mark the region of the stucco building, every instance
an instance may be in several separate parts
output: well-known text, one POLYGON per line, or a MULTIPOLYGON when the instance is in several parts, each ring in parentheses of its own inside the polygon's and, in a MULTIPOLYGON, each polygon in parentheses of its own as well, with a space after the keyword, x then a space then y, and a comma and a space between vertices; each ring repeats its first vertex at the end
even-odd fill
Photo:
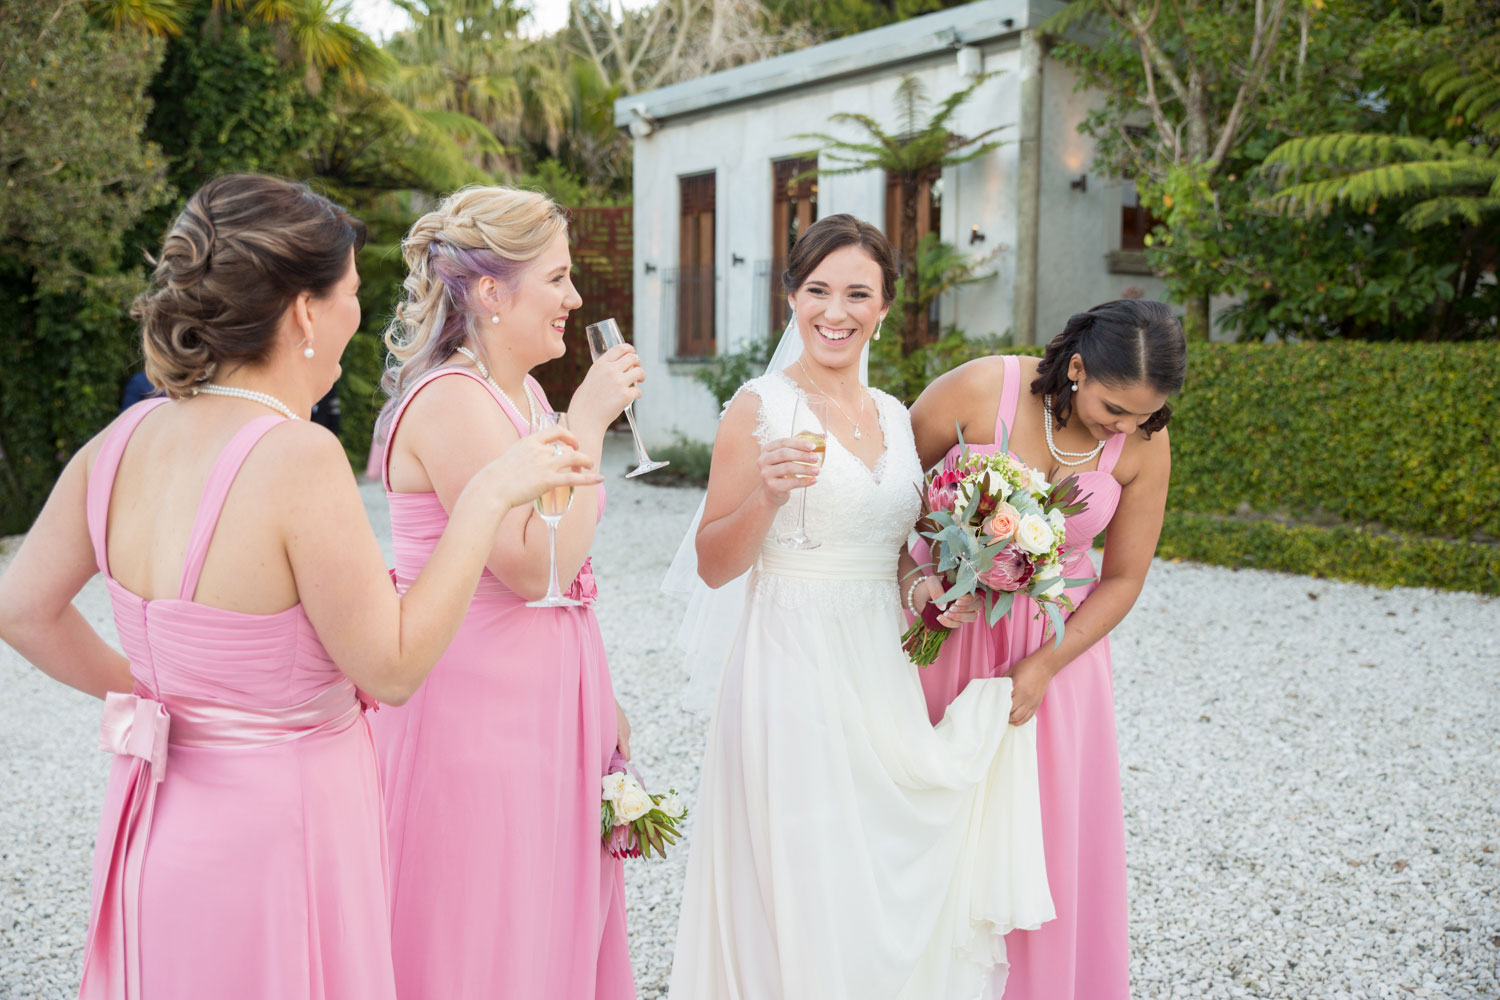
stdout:
POLYGON ((858 139, 857 129, 828 123, 834 112, 864 113, 896 132, 895 92, 903 75, 915 75, 935 103, 987 73, 992 74, 958 112, 952 131, 971 136, 1000 125, 1002 146, 978 160, 942 171, 919 192, 918 233, 936 228, 942 239, 976 255, 993 254, 986 278, 949 294, 938 305, 938 322, 977 335, 1010 333, 1016 343, 1047 342, 1073 312, 1126 294, 1163 297, 1164 284, 1146 271, 1139 247, 1148 222, 1135 204, 1134 184, 1093 172, 1093 143, 1077 129, 1091 103, 1070 69, 1046 55, 1037 28, 1062 5, 1051 0, 982 0, 694 80, 625 98, 616 103, 616 122, 634 136, 634 339, 652 378, 636 413, 649 443, 669 440, 674 431, 707 440, 716 430, 716 403, 691 375, 704 361, 783 327, 786 306, 779 279, 791 240, 815 218, 846 211, 883 227, 895 242, 900 192, 878 170, 845 176, 802 177, 817 164, 817 144, 804 133, 828 132, 858 139))

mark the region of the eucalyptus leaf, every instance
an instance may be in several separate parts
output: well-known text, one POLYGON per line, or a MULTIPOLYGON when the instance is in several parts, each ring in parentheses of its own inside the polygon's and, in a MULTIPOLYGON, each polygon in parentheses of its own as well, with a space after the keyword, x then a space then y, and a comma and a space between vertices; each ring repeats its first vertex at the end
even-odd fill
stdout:
POLYGON ((989 610, 987 617, 987 621, 990 626, 994 625, 1002 618, 1011 611, 1014 601, 1014 593, 1004 592, 996 595, 995 601, 989 610))

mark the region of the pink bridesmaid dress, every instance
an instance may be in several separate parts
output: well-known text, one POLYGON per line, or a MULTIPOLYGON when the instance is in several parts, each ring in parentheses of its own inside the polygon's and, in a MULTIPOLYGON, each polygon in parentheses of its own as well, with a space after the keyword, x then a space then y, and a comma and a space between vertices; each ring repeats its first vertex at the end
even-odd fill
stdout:
MULTIPOLYGON (((612 1000, 635 997, 626 939, 623 867, 605 853, 600 836, 601 784, 617 740, 615 707, 602 638, 591 607, 527 608, 524 599, 485 570, 459 633, 417 693, 403 707, 383 707, 373 722, 387 804, 393 891, 392 936, 398 995, 404 1000, 612 1000)), ((437 495, 390 492, 388 464, 384 476, 390 506, 396 582, 403 593, 429 558, 448 520, 437 495)), ((474 378, 487 388, 521 435, 529 432, 526 423, 488 383, 464 369, 443 368, 420 379, 394 414, 388 440, 393 440, 406 406, 429 381, 445 376, 474 378)), ((588 560, 567 593, 591 604, 596 590, 588 560)))
POLYGON ((358 692, 327 655, 300 604, 275 614, 249 614, 209 607, 192 599, 224 503, 241 463, 279 416, 255 418, 236 434, 212 468, 192 529, 178 598, 145 600, 110 575, 106 534, 113 481, 127 443, 141 420, 168 400, 158 399, 135 405, 107 435, 88 479, 87 518, 99 568, 106 580, 121 643, 136 681, 133 694, 110 693, 105 703, 101 747, 115 754, 96 845, 90 921, 80 995, 88 1000, 393 1000, 382 807, 374 749, 358 692))
MULTIPOLYGON (((1014 931, 1005 938, 1010 967, 1003 1000, 1123 1000, 1129 996, 1128 935, 1123 811, 1114 712, 1112 667, 1107 635, 1072 661, 1051 681, 1036 714, 1043 845, 1057 919, 1033 931, 1014 931)), ((935 724, 971 678, 1004 675, 1010 667, 1042 646, 1044 617, 1030 598, 1019 598, 1012 612, 990 630, 982 622, 963 627, 945 642, 939 660, 921 672, 930 717, 935 724)), ((1122 488, 1111 473, 1127 438, 1118 434, 1106 443, 1096 469, 1079 474, 1082 492, 1090 495, 1087 509, 1068 519, 1064 575, 1072 578, 1097 575, 1089 551, 1090 541, 1108 525, 1118 504, 1122 488)), ((1022 385, 1019 358, 1007 355, 993 444, 968 446, 972 452, 997 452, 1015 420, 1022 385)), ((1095 587, 1092 581, 1066 591, 1077 606, 1095 587)), ((946 458, 953 461, 960 452, 956 445, 946 458)))

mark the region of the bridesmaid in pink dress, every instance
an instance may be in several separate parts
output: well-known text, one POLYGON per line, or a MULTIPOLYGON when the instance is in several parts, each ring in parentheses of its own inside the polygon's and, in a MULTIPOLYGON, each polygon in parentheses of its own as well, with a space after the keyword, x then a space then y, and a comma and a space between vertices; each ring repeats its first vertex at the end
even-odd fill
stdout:
MULTIPOLYGON (((388 809, 393 891, 392 943, 401 1000, 618 1000, 635 996, 627 946, 622 866, 603 850, 599 828, 601 780, 617 747, 628 753, 627 729, 615 703, 602 638, 591 606, 596 590, 587 554, 605 503, 602 486, 578 490, 558 530, 558 574, 581 607, 528 608, 547 589, 549 561, 545 523, 529 509, 508 515, 487 555, 487 568, 458 635, 421 690, 401 709, 383 710, 373 721, 388 809)), ((405 298, 387 341, 398 364, 387 376, 391 393, 386 470, 398 588, 404 589, 426 563, 457 496, 482 464, 514 442, 550 405, 528 370, 563 354, 567 315, 582 303, 571 282, 566 219, 544 196, 499 187, 461 190, 416 222, 403 244, 409 270, 405 298)), ((584 449, 596 449, 644 377, 633 350, 620 346, 595 362, 569 405, 569 423, 584 449)))
POLYGON ((935 380, 911 408, 917 443, 924 466, 958 456, 957 426, 972 451, 995 451, 1007 437, 1012 456, 1044 472, 1051 483, 1075 473, 1089 498, 1087 509, 1066 521, 1065 577, 1095 576, 1089 549, 1095 535, 1110 528, 1100 579, 1067 591, 1076 604, 1059 647, 1046 636, 1034 602, 1024 597, 992 630, 981 623, 961 627, 945 644, 939 660, 921 673, 930 716, 935 723, 971 678, 1008 674, 1015 682, 1011 723, 1021 724, 1036 714, 1044 854, 1058 918, 1036 931, 1016 931, 1006 937, 1010 966, 1004 1000, 1123 1000, 1130 995, 1124 833, 1108 632, 1123 619, 1141 591, 1161 529, 1170 469, 1167 397, 1182 387, 1186 354, 1183 333, 1166 304, 1122 299, 1073 316, 1041 360, 1012 356, 977 359, 935 380))
POLYGON ((100 747, 115 754, 96 844, 91 911, 80 996, 113 1000, 391 1000, 396 996, 388 933, 385 839, 376 758, 360 690, 396 703, 410 695, 453 635, 482 568, 483 552, 506 511, 556 481, 595 482, 596 475, 565 471, 582 457, 533 438, 476 479, 421 580, 403 599, 394 594, 339 442, 306 417, 339 373, 338 358, 360 321, 353 253, 364 237, 361 224, 304 186, 252 174, 213 180, 193 197, 165 240, 153 291, 138 300, 148 375, 167 395, 132 406, 72 459, 0 584, 0 636, 54 678, 105 700, 100 747), (69 602, 96 571, 105 576, 124 656, 109 648, 69 602))

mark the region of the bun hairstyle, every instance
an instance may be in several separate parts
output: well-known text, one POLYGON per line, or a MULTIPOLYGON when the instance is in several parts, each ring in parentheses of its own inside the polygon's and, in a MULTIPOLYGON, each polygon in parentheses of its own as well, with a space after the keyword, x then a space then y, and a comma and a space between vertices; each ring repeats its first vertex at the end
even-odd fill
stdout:
POLYGON ((351 249, 356 251, 365 243, 365 226, 339 206, 301 184, 263 175, 237 174, 218 177, 196 191, 170 229, 154 262, 153 288, 135 299, 130 315, 141 323, 146 376, 170 398, 187 398, 221 366, 260 363, 270 356, 284 311, 303 292, 323 296, 348 273, 351 249))
MULTIPOLYGON (((402 251, 408 269, 403 298, 384 337, 390 356, 381 384, 393 401, 398 401, 423 374, 446 363, 458 346, 467 343, 486 362, 469 301, 474 281, 487 275, 511 291, 528 263, 539 257, 568 226, 566 212, 543 194, 494 186, 465 188, 448 196, 433 210, 420 217, 403 240, 402 251)), ((395 409, 388 404, 383 420, 395 409)))
POLYGON ((888 306, 894 301, 898 274, 892 249, 886 237, 878 228, 849 214, 836 214, 820 219, 814 223, 797 239, 788 256, 787 269, 782 277, 783 286, 788 295, 798 290, 828 255, 847 246, 858 246, 865 250, 881 269, 884 306, 888 306))
MULTIPOLYGON (((1145 383, 1166 396, 1178 392, 1184 383, 1186 364, 1186 343, 1182 328, 1166 304, 1149 300, 1119 300, 1106 303, 1070 317, 1063 330, 1047 347, 1030 388, 1033 394, 1052 395, 1053 413, 1060 426, 1065 426, 1073 408, 1068 368, 1073 354, 1079 354, 1088 377, 1116 387, 1145 383)), ((1148 435, 1167 426, 1171 415, 1170 405, 1164 405, 1139 426, 1148 435)))

